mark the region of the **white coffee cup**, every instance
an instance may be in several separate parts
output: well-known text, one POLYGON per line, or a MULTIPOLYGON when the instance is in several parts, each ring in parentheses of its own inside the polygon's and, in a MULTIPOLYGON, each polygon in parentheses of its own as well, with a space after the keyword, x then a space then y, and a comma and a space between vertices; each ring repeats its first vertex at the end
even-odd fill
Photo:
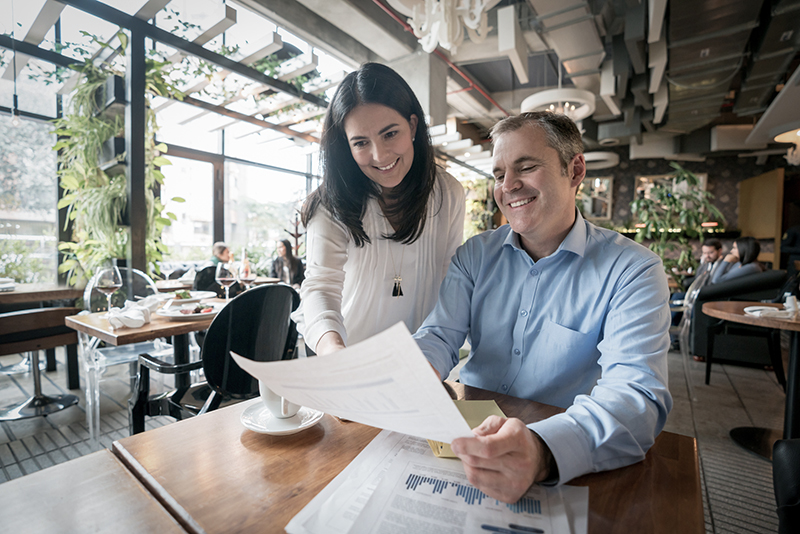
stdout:
POLYGON ((275 418, 284 419, 295 416, 298 412, 301 406, 293 403, 271 391, 262 381, 259 381, 259 389, 262 401, 275 418))
POLYGON ((797 298, 793 295, 791 295, 786 297, 785 302, 785 307, 787 310, 796 311, 798 308, 798 303, 797 298))

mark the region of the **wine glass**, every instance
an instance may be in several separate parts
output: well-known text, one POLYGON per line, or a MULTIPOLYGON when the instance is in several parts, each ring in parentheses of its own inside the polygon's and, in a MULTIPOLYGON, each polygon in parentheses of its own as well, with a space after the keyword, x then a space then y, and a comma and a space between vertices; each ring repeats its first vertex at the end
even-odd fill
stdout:
POLYGON ((169 276, 176 270, 172 263, 166 263, 165 264, 161 264, 160 269, 165 281, 165 286, 170 286, 169 280, 169 276))
POLYGON ((238 279, 248 290, 256 280, 256 273, 251 267, 248 261, 247 260, 236 263, 236 270, 238 277, 238 279))
POLYGON ((107 309, 110 313, 112 294, 122 287, 122 278, 119 269, 113 265, 102 268, 98 273, 95 288, 106 295, 107 301, 107 309))
POLYGON ((215 279, 225 289, 226 303, 229 299, 229 292, 230 286, 237 282, 237 273, 233 262, 221 262, 217 264, 215 279))

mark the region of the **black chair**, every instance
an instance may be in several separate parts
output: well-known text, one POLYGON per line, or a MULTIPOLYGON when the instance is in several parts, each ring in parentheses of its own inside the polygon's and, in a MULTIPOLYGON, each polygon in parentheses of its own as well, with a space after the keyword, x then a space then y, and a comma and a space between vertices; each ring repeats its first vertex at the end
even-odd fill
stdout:
POLYGON ((39 351, 66 345, 73 353, 77 349, 78 338, 76 331, 66 326, 64 322, 66 317, 78 314, 81 310, 77 308, 44 308, 18 311, 0 314, 0 355, 29 352, 34 385, 34 395, 23 402, 3 408, 0 412, 0 421, 15 420, 48 415, 78 403, 78 398, 73 395, 46 396, 42 393, 39 363, 39 351))
POLYGON ((800 532, 800 439, 786 439, 776 441, 773 447, 773 479, 779 522, 779 534, 792 534, 800 532))
POLYGON ((219 407, 259 396, 258 381, 237 365, 230 355, 231 351, 256 361, 274 361, 294 358, 297 339, 296 326, 289 316, 299 305, 299 294, 288 285, 276 284, 256 287, 231 300, 212 321, 203 342, 200 361, 177 365, 159 360, 147 354, 139 355, 140 366, 135 394, 129 402, 130 434, 144 432, 145 416, 168 415, 180 419, 202 414, 219 407), (202 367, 207 381, 150 397, 150 371, 176 375, 187 373, 202 367))
MULTIPOLYGON (((773 334, 767 329, 722 322, 703 313, 702 306, 705 302, 734 300, 741 301, 756 301, 780 299, 788 278, 787 272, 779 270, 771 270, 741 277, 730 281, 704 286, 697 295, 692 313, 688 349, 691 354, 705 359, 708 366, 709 358, 716 363, 739 364, 762 366, 775 365, 780 359, 780 351, 779 344, 774 342, 773 334), (711 340, 711 353, 709 353, 709 335, 717 336, 711 340)), ((782 374, 782 363, 779 370, 782 374)))
MULTIPOLYGON (((218 298, 225 298, 225 290, 216 280, 216 265, 207 265, 197 271, 193 284, 193 290, 202 291, 212 291, 216 293, 218 298)), ((245 288, 238 282, 230 286, 229 293, 231 298, 237 296, 243 292, 245 288)))

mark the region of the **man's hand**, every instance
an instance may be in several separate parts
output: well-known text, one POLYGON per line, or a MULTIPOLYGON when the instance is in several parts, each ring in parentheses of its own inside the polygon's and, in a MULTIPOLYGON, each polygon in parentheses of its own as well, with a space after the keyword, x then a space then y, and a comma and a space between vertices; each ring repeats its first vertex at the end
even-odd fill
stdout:
POLYGON ((329 331, 322 335, 315 348, 314 352, 319 356, 323 356, 337 351, 346 348, 346 347, 342 338, 336 331, 329 331))
POLYGON ((520 420, 515 418, 506 419, 496 416, 489 416, 481 425, 472 430, 476 437, 470 438, 458 438, 452 442, 451 447, 454 452, 462 461, 470 483, 491 497, 507 503, 516 503, 533 484, 548 478, 551 454, 545 443, 520 420))

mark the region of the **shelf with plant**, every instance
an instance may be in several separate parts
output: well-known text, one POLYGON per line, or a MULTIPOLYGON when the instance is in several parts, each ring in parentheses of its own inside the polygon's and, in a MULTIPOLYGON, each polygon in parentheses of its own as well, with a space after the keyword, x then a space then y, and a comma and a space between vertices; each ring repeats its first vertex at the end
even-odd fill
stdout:
POLYGON ((667 274, 673 276, 681 283, 684 273, 695 271, 699 263, 692 253, 691 240, 703 238, 704 229, 701 223, 714 221, 724 224, 724 217, 713 204, 714 194, 699 188, 699 178, 676 162, 669 162, 675 170, 672 174, 673 180, 668 182, 655 182, 648 196, 636 199, 631 204, 632 218, 638 222, 634 239, 640 243, 650 239, 649 248, 661 257, 667 274))
MULTIPOLYGON (((59 153, 58 176, 65 193, 58 205, 58 209, 67 208, 67 219, 73 223, 73 240, 58 245, 65 258, 59 267, 59 273, 67 273, 68 283, 75 284, 80 280, 89 278, 97 267, 109 259, 125 258, 130 232, 124 224, 127 207, 127 181, 123 165, 114 166, 107 170, 100 158, 103 146, 108 139, 124 134, 124 121, 123 116, 104 107, 105 98, 98 98, 98 94, 103 92, 111 76, 122 76, 123 71, 111 65, 96 66, 90 60, 72 69, 80 74, 80 80, 71 96, 69 108, 62 118, 54 121, 58 141, 54 147, 59 153)), ((158 270, 157 263, 168 250, 161 240, 161 233, 176 215, 164 211, 165 207, 155 190, 165 179, 159 168, 171 163, 163 155, 167 147, 154 141, 157 128, 154 112, 148 104, 146 114, 145 170, 146 202, 146 255, 150 274, 158 270)), ((181 98, 181 94, 167 75, 173 64, 150 56, 146 61, 146 90, 150 98, 155 95, 181 98)), ((117 34, 122 44, 120 53, 124 52, 126 36, 121 32, 117 34)), ((118 162, 124 162, 125 153, 117 156, 118 162)))

